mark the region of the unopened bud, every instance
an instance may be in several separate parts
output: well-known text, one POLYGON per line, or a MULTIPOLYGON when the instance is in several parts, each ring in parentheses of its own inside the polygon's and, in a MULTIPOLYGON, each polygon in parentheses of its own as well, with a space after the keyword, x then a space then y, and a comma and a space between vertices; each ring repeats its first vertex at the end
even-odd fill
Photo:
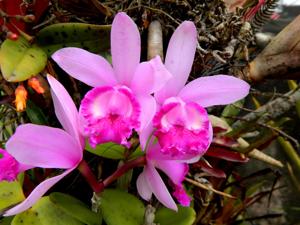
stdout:
POLYGON ((46 91, 45 90, 42 86, 41 82, 35 77, 33 77, 29 79, 28 82, 28 86, 29 86, 34 89, 37 93, 42 94, 46 91))
POLYGON ((15 93, 15 101, 14 101, 16 109, 19 112, 24 111, 26 108, 27 92, 23 85, 20 85, 16 88, 15 93))

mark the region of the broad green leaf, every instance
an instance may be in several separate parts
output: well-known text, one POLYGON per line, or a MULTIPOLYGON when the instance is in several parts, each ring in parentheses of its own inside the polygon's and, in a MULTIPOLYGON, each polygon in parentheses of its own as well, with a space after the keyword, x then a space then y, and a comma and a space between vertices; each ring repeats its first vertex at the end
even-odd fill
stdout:
POLYGON ((93 212, 83 203, 77 199, 69 195, 68 195, 61 193, 56 192, 50 194, 50 200, 57 206, 66 213, 84 223, 88 225, 101 225, 102 221, 101 215, 93 212))
POLYGON ((102 212, 103 218, 107 225, 139 225, 143 224, 145 208, 142 202, 134 196, 126 192, 120 190, 112 189, 106 189, 101 195, 101 203, 100 207, 102 212))
POLYGON ((0 212, 2 211, 8 207, 12 206, 24 200, 25 198, 22 188, 19 182, 17 181, 9 182, 5 181, 1 181, 3 182, 0 182, 0 212))
POLYGON ((232 104, 227 105, 222 112, 222 113, 221 117, 230 125, 236 120, 229 118, 227 117, 233 117, 237 116, 240 112, 241 111, 241 107, 243 107, 245 100, 246 99, 242 99, 232 104))
POLYGON ((25 224, 36 225, 83 225, 85 224, 81 222, 75 218, 66 213, 58 207, 58 206, 51 202, 50 198, 47 196, 42 198, 32 207, 32 208, 22 213, 15 216, 11 224, 12 225, 23 225, 25 224))
POLYGON ((129 157, 129 161, 130 160, 134 159, 140 156, 142 156, 146 153, 145 152, 144 153, 140 147, 139 147, 132 153, 131 154, 129 157))
POLYGON ((47 124, 47 119, 45 115, 41 109, 41 108, 36 105, 30 100, 27 101, 26 113, 31 122, 35 124, 43 125, 47 124))
POLYGON ((0 63, 2 74, 5 79, 10 82, 18 82, 26 80, 32 76, 36 75, 43 70, 46 65, 47 60, 47 56, 42 49, 35 45, 31 45, 27 40, 20 36, 17 41, 8 40, 10 39, 5 40, 1 46, 0 55, 0 63))
POLYGON ((58 24, 54 24, 44 28, 37 33, 36 38, 37 43, 44 49, 48 56, 50 56, 57 50, 64 47, 77 47, 85 49, 92 52, 98 53, 107 51, 110 47, 110 32, 111 26, 107 25, 98 25, 79 23, 62 23, 58 24))
POLYGON ((12 222, 13 217, 2 217, 4 218, 0 219, 0 225, 11 225, 11 220, 12 222))
POLYGON ((161 225, 192 225, 195 220, 196 214, 193 208, 187 207, 183 207, 178 205, 178 212, 172 210, 164 207, 158 209, 155 215, 155 223, 159 223, 161 225))
POLYGON ((116 144, 111 142, 99 145, 96 146, 96 148, 92 148, 89 144, 87 141, 85 148, 88 151, 93 154, 106 158, 113 159, 124 159, 125 155, 126 148, 124 146, 116 144))

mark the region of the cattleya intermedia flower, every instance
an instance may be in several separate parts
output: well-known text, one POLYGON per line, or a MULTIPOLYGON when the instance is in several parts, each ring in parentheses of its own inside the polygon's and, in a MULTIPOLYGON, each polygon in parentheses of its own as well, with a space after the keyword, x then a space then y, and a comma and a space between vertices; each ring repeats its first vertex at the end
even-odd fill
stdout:
POLYGON ((69 74, 73 77, 93 87, 85 96, 81 103, 79 111, 84 128, 84 134, 89 137, 90 145, 94 147, 98 144, 108 142, 113 142, 127 146, 129 146, 128 138, 132 135, 132 130, 141 131, 147 126, 154 116, 156 109, 156 103, 151 94, 159 90, 166 81, 171 78, 170 74, 164 67, 159 56, 147 62, 140 63, 141 42, 139 32, 135 23, 124 13, 118 13, 113 20, 111 31, 111 43, 112 67, 103 57, 78 48, 64 48, 55 52, 52 57, 57 64, 69 74))
POLYGON ((76 108, 70 96, 61 84, 51 76, 47 76, 51 87, 51 92, 54 104, 56 115, 65 130, 41 125, 27 124, 19 126, 14 135, 10 138, 6 144, 6 151, 0 150, 1 157, 0 158, 0 180, 6 180, 10 181, 16 178, 17 173, 35 167, 67 169, 61 174, 47 179, 38 185, 24 201, 5 212, 4 216, 11 216, 22 212, 28 209, 54 185, 64 177, 76 168, 82 159, 83 154, 84 142, 83 136, 79 133, 79 116, 76 108))
POLYGON ((196 161, 205 153, 211 142, 212 138, 212 127, 208 118, 208 114, 204 108, 216 105, 223 105, 232 103, 245 97, 249 91, 249 85, 245 82, 232 76, 220 75, 198 78, 185 85, 192 67, 197 44, 197 33, 195 25, 191 22, 185 21, 175 31, 170 40, 165 59, 165 68, 172 74, 172 78, 169 79, 162 89, 155 93, 155 98, 159 106, 156 114, 151 125, 141 134, 141 144, 144 146, 150 135, 153 131, 161 147, 161 158, 167 159, 186 160, 196 161))
POLYGON ((149 200, 153 192, 157 199, 167 207, 176 210, 177 206, 171 196, 155 168, 159 169, 166 173, 173 183, 175 187, 173 194, 182 205, 189 205, 190 200, 183 187, 182 182, 187 170, 187 163, 191 163, 197 161, 207 150, 212 140, 212 127, 207 114, 205 107, 228 104, 243 98, 249 93, 249 85, 245 82, 232 76, 220 75, 198 78, 185 85, 192 67, 197 43, 197 33, 195 25, 191 22, 186 21, 179 26, 171 37, 167 51, 165 61, 165 67, 171 73, 173 77, 167 81, 166 85, 154 95, 158 104, 157 112, 151 124, 141 133, 140 138, 142 147, 146 149, 147 164, 138 178, 137 184, 138 192, 145 200, 149 200), (159 143, 147 147, 147 143, 152 133, 159 143))

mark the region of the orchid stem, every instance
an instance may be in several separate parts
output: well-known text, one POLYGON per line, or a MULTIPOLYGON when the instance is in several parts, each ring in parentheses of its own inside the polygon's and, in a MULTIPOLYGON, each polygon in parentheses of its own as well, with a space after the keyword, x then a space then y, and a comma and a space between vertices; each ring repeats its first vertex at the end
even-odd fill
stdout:
POLYGON ((103 186, 102 188, 103 184, 98 182, 95 176, 91 170, 88 164, 85 160, 82 160, 78 166, 78 168, 77 168, 89 184, 95 193, 98 193, 102 191, 104 187, 103 186))
POLYGON ((95 193, 98 194, 103 191, 105 187, 106 187, 117 179, 131 169, 132 169, 136 167, 142 166, 146 164, 146 158, 147 157, 144 156, 137 158, 126 163, 117 169, 113 174, 108 177, 102 182, 98 182, 86 161, 84 160, 81 161, 78 167, 78 169, 82 175, 86 180, 89 184, 95 193))
POLYGON ((142 166, 146 164, 146 157, 144 156, 137 158, 128 162, 127 162, 117 169, 113 174, 108 177, 102 182, 101 183, 100 187, 103 188, 98 192, 104 191, 102 190, 118 178, 124 174, 131 169, 136 168, 134 167, 142 166))

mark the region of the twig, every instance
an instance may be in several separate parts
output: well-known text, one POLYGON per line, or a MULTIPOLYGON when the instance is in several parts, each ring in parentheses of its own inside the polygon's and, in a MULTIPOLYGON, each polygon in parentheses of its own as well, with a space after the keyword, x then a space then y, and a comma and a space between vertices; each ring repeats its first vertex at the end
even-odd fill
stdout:
POLYGON ((215 193, 223 196, 226 197, 233 199, 237 198, 236 197, 231 195, 217 190, 211 187, 204 184, 202 184, 192 179, 185 177, 185 181, 186 181, 200 188, 204 189, 208 191, 211 191, 215 193))

